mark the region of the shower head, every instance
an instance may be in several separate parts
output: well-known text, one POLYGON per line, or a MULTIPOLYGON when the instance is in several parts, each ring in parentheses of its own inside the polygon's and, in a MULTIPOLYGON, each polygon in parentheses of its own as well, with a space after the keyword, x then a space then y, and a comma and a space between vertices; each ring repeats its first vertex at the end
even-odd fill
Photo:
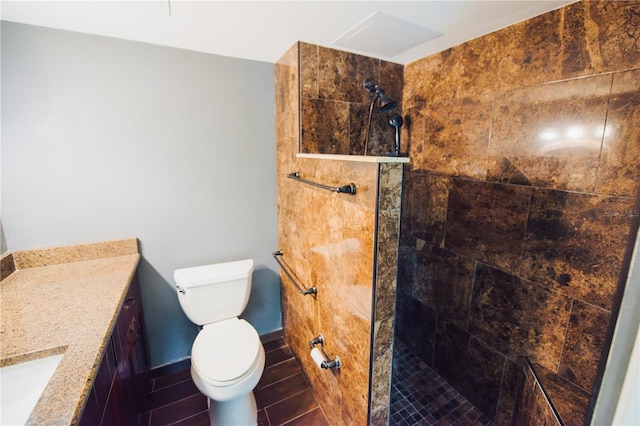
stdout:
POLYGON ((379 95, 378 94, 380 101, 379 112, 383 113, 388 112, 395 108, 397 104, 396 103, 395 101, 385 95, 383 90, 382 89, 378 89, 379 95))
POLYGON ((397 114, 393 114, 390 118, 389 120, 389 124, 394 127, 397 128, 401 127, 403 124, 403 120, 401 115, 397 114))
POLYGON ((379 104, 379 112, 384 113, 388 112, 395 108, 397 104, 392 99, 385 95, 384 90, 380 88, 377 82, 371 78, 367 78, 364 82, 364 88, 374 95, 370 104, 366 132, 364 152, 364 155, 367 155, 368 146, 371 121, 374 106, 377 100, 379 104))
POLYGON ((389 120, 389 124, 395 128, 395 150, 387 151, 387 156, 400 157, 400 128, 403 124, 403 120, 401 115, 397 114, 393 114, 389 120))
POLYGON ((372 107, 376 100, 379 100, 379 112, 383 113, 388 112, 395 108, 397 104, 394 100, 385 95, 384 90, 380 88, 377 82, 371 78, 367 78, 364 82, 364 86, 370 93, 374 94, 372 101, 372 107))

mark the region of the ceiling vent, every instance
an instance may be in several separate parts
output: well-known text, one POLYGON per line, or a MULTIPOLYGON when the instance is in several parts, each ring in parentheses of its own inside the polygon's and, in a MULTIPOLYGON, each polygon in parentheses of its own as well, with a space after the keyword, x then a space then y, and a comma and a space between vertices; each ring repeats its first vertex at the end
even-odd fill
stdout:
POLYGON ((392 57, 440 36, 443 34, 422 26, 376 11, 334 41, 332 45, 338 48, 359 52, 376 57, 392 57))

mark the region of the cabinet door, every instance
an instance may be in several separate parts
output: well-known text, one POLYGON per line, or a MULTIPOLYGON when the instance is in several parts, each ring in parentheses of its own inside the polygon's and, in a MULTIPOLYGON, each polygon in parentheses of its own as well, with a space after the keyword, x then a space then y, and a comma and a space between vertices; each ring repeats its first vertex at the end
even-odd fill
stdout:
POLYGON ((145 399, 148 392, 146 374, 148 367, 144 338, 140 287, 136 275, 133 280, 125 297, 110 340, 107 346, 90 395, 85 409, 78 424, 92 426, 99 425, 136 426, 138 414, 144 410, 145 399))
POLYGON ((116 343, 116 353, 119 354, 125 355, 125 345, 132 340, 131 329, 131 322, 133 318, 138 318, 138 322, 142 314, 141 301, 141 295, 139 283, 136 275, 133 279, 128 290, 123 302, 120 313, 117 320, 115 334, 117 334, 116 343))
POLYGON ((80 419, 77 424, 80 426, 94 426, 99 425, 101 420, 102 414, 102 410, 98 406, 97 400, 94 389, 92 389, 80 419))
MULTIPOLYGON (((148 365, 147 361, 144 334, 143 320, 142 316, 132 319, 131 327, 132 339, 132 350, 130 356, 131 365, 134 384, 136 390, 136 394, 143 398, 149 393, 149 382, 147 378, 148 365)), ((141 407, 139 408, 143 409, 146 407, 141 407)))
POLYGON ((125 414, 127 412, 122 390, 122 385, 118 374, 116 373, 112 384, 103 416, 100 424, 104 426, 122 426, 132 424, 126 422, 125 414))

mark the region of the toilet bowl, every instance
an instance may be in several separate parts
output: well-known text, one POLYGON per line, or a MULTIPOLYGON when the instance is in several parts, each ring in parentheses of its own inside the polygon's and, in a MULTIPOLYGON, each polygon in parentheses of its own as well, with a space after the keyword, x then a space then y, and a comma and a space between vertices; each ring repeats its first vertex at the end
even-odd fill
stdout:
POLYGON ((257 408, 252 391, 260 380, 265 364, 265 353, 256 330, 246 321, 237 318, 233 318, 205 326, 196 338, 192 347, 191 376, 197 388, 210 399, 210 418, 213 425, 249 425, 257 423, 257 408))
POLYGON ((248 322, 237 317, 247 305, 251 284, 251 274, 253 270, 253 261, 247 260, 177 270, 173 273, 181 306, 190 320, 202 327, 193 344, 191 356, 191 376, 197 388, 208 397, 210 423, 216 426, 237 425, 248 426, 257 424, 257 409, 255 399, 252 392, 259 381, 264 370, 265 360, 265 352, 257 332, 248 322))

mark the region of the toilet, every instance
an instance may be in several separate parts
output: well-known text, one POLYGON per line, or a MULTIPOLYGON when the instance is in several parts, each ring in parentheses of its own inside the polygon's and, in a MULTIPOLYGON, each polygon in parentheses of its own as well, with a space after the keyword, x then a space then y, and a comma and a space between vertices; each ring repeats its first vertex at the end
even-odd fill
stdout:
POLYGON ((211 424, 216 426, 237 425, 247 426, 257 424, 257 408, 253 392, 263 373, 265 362, 265 352, 257 332, 248 322, 238 317, 244 310, 248 302, 252 283, 253 259, 244 260, 175 270, 174 275, 179 303, 189 320, 202 327, 193 344, 191 356, 191 376, 196 386, 209 400, 209 415, 211 424))

